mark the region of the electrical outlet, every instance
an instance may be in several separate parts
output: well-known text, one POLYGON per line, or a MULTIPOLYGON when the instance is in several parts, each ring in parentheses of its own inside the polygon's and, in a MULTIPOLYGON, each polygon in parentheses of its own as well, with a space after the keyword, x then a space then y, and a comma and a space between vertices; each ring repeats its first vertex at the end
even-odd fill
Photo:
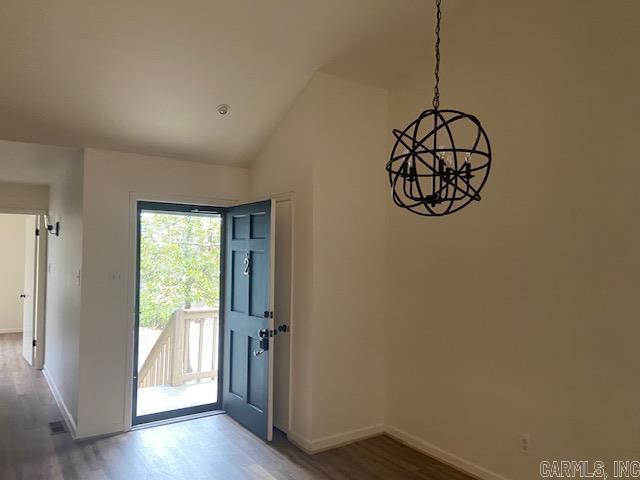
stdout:
POLYGON ((525 455, 528 455, 530 447, 530 440, 531 442, 530 435, 527 433, 522 433, 524 434, 520 434, 520 443, 519 441, 520 448, 520 452, 525 455))

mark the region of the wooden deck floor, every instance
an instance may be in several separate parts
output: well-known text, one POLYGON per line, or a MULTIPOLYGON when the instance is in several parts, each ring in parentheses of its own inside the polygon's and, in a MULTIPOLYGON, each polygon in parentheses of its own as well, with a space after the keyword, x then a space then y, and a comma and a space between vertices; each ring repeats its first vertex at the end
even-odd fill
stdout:
POLYGON ((216 380, 203 380, 196 382, 192 382, 182 385, 174 387, 167 385, 162 385, 151 387, 139 388, 137 402, 137 414, 142 415, 173 410, 217 402, 218 386, 216 380))
POLYGON ((201 480, 313 480, 318 479, 395 480, 466 480, 470 478, 385 436, 381 436, 312 456, 306 454, 288 442, 281 433, 271 444, 265 444, 224 414, 135 431, 97 440, 74 442, 68 433, 50 435, 48 422, 62 419, 41 373, 30 369, 20 355, 20 335, 0 335, 0 478, 4 480, 174 480, 178 479, 201 480))

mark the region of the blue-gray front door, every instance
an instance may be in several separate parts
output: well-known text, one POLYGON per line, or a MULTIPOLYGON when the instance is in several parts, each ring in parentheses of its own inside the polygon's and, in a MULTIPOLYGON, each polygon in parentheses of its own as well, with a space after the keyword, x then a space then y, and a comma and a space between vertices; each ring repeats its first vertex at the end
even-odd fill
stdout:
POLYGON ((273 329, 272 298, 272 241, 271 202, 267 201, 229 208, 226 213, 225 312, 224 327, 223 390, 223 407, 226 412, 244 426, 265 440, 270 440, 272 432, 271 384, 273 360, 273 344, 271 336, 273 329))

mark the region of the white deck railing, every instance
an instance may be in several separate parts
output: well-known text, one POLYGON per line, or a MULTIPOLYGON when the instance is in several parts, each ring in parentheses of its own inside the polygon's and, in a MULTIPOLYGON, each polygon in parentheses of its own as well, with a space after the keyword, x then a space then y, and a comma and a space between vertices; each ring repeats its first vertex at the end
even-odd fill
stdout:
POLYGON ((217 379, 218 375, 218 363, 217 354, 218 348, 219 314, 218 309, 186 309, 175 311, 155 343, 140 369, 138 377, 138 387, 142 388, 163 385, 179 386, 188 381, 210 378, 217 379))

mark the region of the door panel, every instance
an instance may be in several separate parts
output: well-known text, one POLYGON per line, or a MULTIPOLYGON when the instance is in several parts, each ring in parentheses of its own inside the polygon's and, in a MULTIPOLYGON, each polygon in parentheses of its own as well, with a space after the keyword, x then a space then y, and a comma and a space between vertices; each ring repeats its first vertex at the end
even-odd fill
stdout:
POLYGON ((29 364, 33 366, 34 358, 34 347, 33 347, 35 319, 36 263, 36 237, 37 217, 29 216, 25 222, 25 254, 24 287, 22 296, 23 302, 23 338, 22 355, 29 364))
POLYGON ((271 201, 228 208, 226 215, 226 268, 224 352, 223 407, 227 413, 263 439, 270 440, 272 432, 272 391, 273 343, 270 337, 273 327, 273 319, 270 314, 273 302, 272 292, 273 253, 271 201), (260 339, 261 330, 265 337, 260 339))

